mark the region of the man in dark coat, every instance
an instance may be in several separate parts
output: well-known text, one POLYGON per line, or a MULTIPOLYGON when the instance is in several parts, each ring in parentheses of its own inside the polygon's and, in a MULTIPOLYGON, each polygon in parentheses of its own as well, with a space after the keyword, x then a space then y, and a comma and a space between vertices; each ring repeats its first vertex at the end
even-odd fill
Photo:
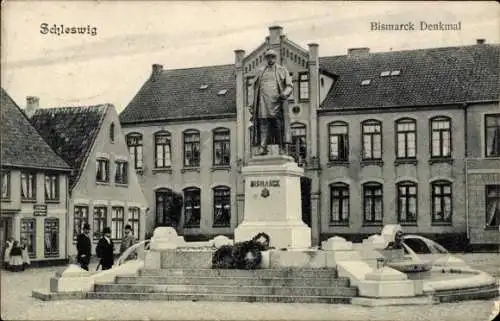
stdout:
POLYGON ((96 254, 100 259, 100 263, 102 270, 106 270, 110 269, 113 265, 114 261, 114 247, 113 243, 111 239, 111 230, 108 226, 103 229, 103 236, 98 242, 96 249, 96 254))
POLYGON ((287 107, 288 109, 288 99, 293 92, 292 80, 287 69, 283 66, 276 63, 277 55, 274 50, 269 50, 264 54, 268 64, 257 72, 253 85, 253 102, 249 102, 249 107, 252 118, 253 125, 252 132, 252 146, 259 146, 258 155, 266 155, 268 152, 268 144, 272 137, 275 144, 279 144, 280 153, 285 153, 285 145, 289 139, 287 124, 288 120, 287 107))
POLYGON ((91 240, 89 235, 90 231, 90 225, 86 222, 83 227, 83 232, 77 236, 77 245, 76 243, 77 251, 77 261, 80 265, 82 269, 89 270, 89 264, 91 256, 91 240))

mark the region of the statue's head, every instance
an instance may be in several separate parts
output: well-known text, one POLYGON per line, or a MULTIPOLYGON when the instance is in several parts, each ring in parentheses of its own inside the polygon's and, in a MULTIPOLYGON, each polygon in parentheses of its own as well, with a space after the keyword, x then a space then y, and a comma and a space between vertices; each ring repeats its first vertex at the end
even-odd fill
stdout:
POLYGON ((268 65, 270 65, 271 66, 275 64, 277 59, 277 55, 275 51, 271 49, 270 49, 266 51, 265 55, 266 61, 267 59, 268 65))

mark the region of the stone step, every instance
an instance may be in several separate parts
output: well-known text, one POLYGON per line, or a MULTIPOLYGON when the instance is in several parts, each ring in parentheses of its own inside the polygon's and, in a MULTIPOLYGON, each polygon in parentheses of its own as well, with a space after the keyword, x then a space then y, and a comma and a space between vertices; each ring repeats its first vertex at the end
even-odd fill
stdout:
POLYGON ((323 287, 350 287, 350 279, 345 277, 337 278, 330 277, 326 278, 317 277, 319 278, 308 277, 306 278, 280 277, 210 277, 194 276, 190 277, 182 276, 117 276, 115 280, 116 284, 139 284, 143 285, 152 284, 174 284, 197 285, 246 286, 262 286, 285 287, 310 286, 323 287))
POLYGON ((441 302, 452 302, 468 300, 481 300, 497 298, 499 295, 499 287, 495 284, 459 289, 437 291, 434 293, 434 297, 441 302))
POLYGON ((352 298, 348 297, 324 296, 297 296, 263 295, 246 295, 224 294, 197 294, 175 293, 137 293, 115 292, 90 292, 86 294, 88 299, 130 300, 135 300, 146 301, 153 300, 176 301, 209 301, 232 302, 257 302, 280 303, 314 303, 337 304, 350 304, 352 298))
POLYGON ((246 295, 268 295, 291 296, 329 296, 348 297, 357 296, 357 288, 343 287, 280 287, 258 286, 224 286, 190 285, 168 284, 145 285, 129 284, 113 284, 96 284, 94 288, 94 292, 134 293, 150 293, 195 294, 223 294, 246 295))
POLYGON ((192 276, 215 277, 331 277, 335 278, 337 275, 336 269, 313 269, 309 268, 303 269, 297 269, 293 268, 291 269, 263 269, 249 270, 227 269, 142 269, 138 272, 140 276, 192 276))

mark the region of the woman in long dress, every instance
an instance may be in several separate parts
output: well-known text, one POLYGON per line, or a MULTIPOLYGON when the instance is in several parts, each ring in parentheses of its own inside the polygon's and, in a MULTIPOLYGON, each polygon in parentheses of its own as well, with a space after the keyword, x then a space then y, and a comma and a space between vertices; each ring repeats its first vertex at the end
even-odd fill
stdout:
POLYGON ((22 253, 21 247, 19 245, 18 241, 14 241, 10 254, 10 267, 11 271, 18 272, 23 270, 23 266, 22 253))
POLYGON ((3 260, 4 266, 5 269, 9 269, 10 261, 10 255, 11 251, 14 241, 12 237, 8 237, 5 245, 4 256, 3 260))
POLYGON ((30 260, 28 250, 28 244, 27 239, 23 237, 22 239, 21 237, 21 246, 22 254, 23 266, 23 270, 27 268, 30 264, 31 263, 30 260))

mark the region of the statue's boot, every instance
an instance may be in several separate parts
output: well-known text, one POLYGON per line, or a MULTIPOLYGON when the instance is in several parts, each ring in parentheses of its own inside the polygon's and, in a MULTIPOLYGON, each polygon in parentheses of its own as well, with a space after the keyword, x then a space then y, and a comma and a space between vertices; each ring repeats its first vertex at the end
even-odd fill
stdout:
POLYGON ((259 152, 258 150, 258 155, 263 156, 263 155, 267 155, 268 153, 268 149, 264 147, 260 147, 259 152))

